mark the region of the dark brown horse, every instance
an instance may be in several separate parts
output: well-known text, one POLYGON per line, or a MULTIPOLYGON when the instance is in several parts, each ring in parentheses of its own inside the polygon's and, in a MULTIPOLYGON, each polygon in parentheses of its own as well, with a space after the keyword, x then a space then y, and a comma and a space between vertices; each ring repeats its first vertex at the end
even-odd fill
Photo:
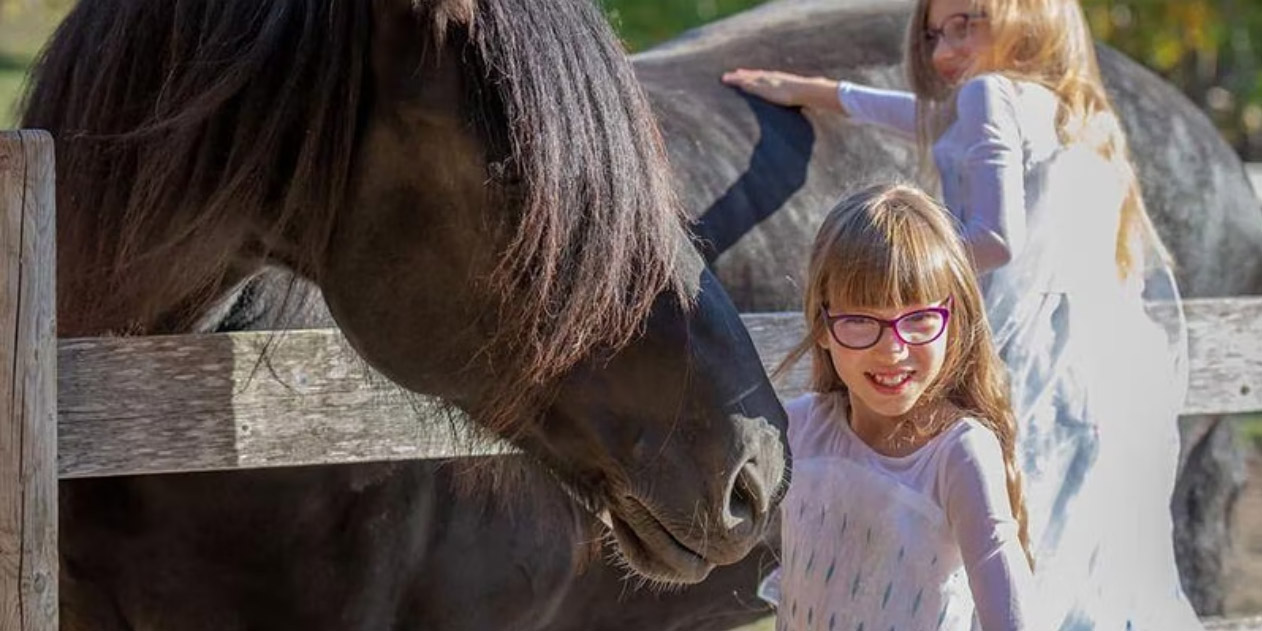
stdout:
POLYGON ((22 125, 53 131, 58 149, 59 334, 69 336, 216 330, 251 319, 242 297, 279 296, 253 323, 337 324, 372 367, 411 391, 441 396, 528 454, 486 468, 517 471, 526 493, 451 501, 452 471, 438 462, 66 482, 62 486, 63 611, 66 628, 362 629, 399 628, 478 629, 540 620, 555 600, 521 604, 520 591, 572 572, 595 541, 575 500, 608 516, 622 562, 649 581, 696 582, 717 565, 740 560, 762 535, 782 483, 784 417, 735 311, 689 242, 670 188, 662 145, 634 75, 598 10, 585 0, 89 0, 72 10, 37 64, 22 125), (545 567, 521 568, 540 540, 565 542, 545 567), (481 538, 483 524, 502 523, 514 513, 530 520, 497 540, 481 538), (322 291, 332 323, 319 308, 292 310, 311 286, 322 291), (504 604, 481 597, 496 579, 513 599, 504 604), (474 552, 497 563, 495 577, 464 561, 474 552), (273 264, 297 272, 294 286, 263 272, 273 264))

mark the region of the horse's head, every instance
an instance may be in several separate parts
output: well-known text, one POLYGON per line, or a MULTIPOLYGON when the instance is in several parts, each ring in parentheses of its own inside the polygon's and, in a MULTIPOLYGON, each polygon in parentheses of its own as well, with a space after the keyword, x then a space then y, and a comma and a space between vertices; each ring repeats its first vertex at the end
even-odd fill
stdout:
POLYGON ((670 581, 700 581, 714 564, 740 559, 761 534, 782 483, 784 417, 733 306, 702 264, 685 231, 670 189, 663 149, 633 75, 598 11, 586 0, 450 2, 379 2, 375 19, 367 121, 353 174, 353 201, 338 221, 327 257, 314 274, 337 321, 353 344, 374 366, 405 387, 444 396, 546 463, 576 494, 609 511, 614 535, 632 566, 649 577, 670 581))
POLYGON ((714 564, 736 561, 759 539, 783 482, 785 418, 735 311, 693 250, 672 196, 661 142, 629 64, 590 0, 410 0, 175 3, 158 0, 80 2, 45 53, 27 104, 25 125, 51 129, 59 140, 59 316, 62 335, 185 330, 209 299, 268 260, 280 260, 317 283, 345 336, 374 368, 413 391, 442 396, 543 462, 576 496, 609 512, 613 533, 634 569, 663 581, 699 581, 714 564))

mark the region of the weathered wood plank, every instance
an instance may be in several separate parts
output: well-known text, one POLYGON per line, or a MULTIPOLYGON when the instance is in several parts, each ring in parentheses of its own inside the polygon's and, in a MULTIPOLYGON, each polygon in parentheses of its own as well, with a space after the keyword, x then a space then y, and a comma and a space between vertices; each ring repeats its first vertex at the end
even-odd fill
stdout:
POLYGON ((1184 303, 1189 332, 1189 389, 1185 412, 1191 414, 1225 414, 1262 412, 1262 298, 1249 297, 1206 300, 1190 300, 1184 303))
POLYGON ((1213 618, 1204 620, 1206 631, 1262 631, 1262 617, 1246 617, 1242 618, 1213 618))
MULTIPOLYGON (((212 335, 62 340, 59 358, 61 476, 73 477, 445 457, 506 450, 503 446, 474 446, 463 429, 462 416, 425 398, 406 395, 366 367, 334 330, 212 335)), ((1230 413, 1262 409, 1262 297, 1187 301, 1193 378, 1186 411, 1190 413, 1230 413)), ((789 313, 742 316, 770 371, 802 335, 801 316, 789 313)), ((782 397, 790 397, 804 390, 807 368, 802 362, 777 387, 782 397)))
POLYGON ((46 133, 34 131, 0 132, 0 631, 55 631, 58 627, 57 578, 58 574, 57 527, 56 415, 55 254, 53 142, 46 133))
MULTIPOLYGON (((1189 389, 1183 412, 1187 414, 1230 414, 1262 411, 1262 297, 1239 297, 1235 298, 1186 300, 1184 306, 1189 338, 1189 389)), ((770 372, 801 337, 804 325, 799 314, 777 313, 744 316, 745 322, 770 372)), ((787 398, 801 393, 807 385, 809 365, 803 360, 776 386, 780 396, 787 398)))
POLYGON ((477 446, 458 410, 445 409, 435 400, 406 394, 366 366, 334 329, 284 332, 64 340, 60 349, 60 410, 61 476, 72 477, 446 457, 502 451, 503 447, 477 446))

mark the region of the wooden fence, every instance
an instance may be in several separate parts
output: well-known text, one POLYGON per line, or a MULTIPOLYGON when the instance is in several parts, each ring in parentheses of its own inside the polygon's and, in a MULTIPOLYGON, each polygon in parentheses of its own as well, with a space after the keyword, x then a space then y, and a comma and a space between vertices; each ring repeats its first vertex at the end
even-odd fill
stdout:
MULTIPOLYGON (((335 330, 56 340, 55 336, 53 166, 51 139, 40 131, 0 132, 0 325, 0 631, 51 631, 57 628, 57 479, 84 477, 465 456, 474 453, 464 424, 444 422, 451 412, 434 401, 404 393, 366 367, 335 330)), ((1262 297, 1187 301, 1192 375, 1187 413, 1262 412, 1262 297)), ((754 314, 742 316, 767 366, 775 365, 802 332, 797 314, 754 314)), ((784 398, 800 392, 805 381, 803 367, 778 388, 784 398)), ((1216 629, 1262 629, 1262 619, 1215 622, 1216 629)), ((507 446, 481 447, 476 453, 507 452, 507 446)))

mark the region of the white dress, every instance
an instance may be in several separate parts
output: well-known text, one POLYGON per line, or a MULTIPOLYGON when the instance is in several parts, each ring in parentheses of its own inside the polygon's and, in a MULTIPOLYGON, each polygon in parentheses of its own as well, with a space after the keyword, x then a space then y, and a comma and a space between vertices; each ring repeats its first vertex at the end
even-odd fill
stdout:
POLYGON ((782 505, 782 567, 763 584, 761 594, 777 604, 778 631, 892 629, 962 631, 980 626, 988 631, 1027 629, 1032 580, 1009 503, 999 442, 992 432, 972 419, 960 420, 912 454, 901 457, 884 456, 869 447, 849 429, 844 394, 807 394, 788 403, 790 449, 794 456, 790 488, 782 505))
MULTIPOLYGON (((1181 590, 1174 558, 1169 503, 1177 470, 1178 438, 1176 418, 1186 388, 1185 331, 1178 316, 1164 329, 1145 307, 1144 298, 1168 300, 1166 308, 1178 315, 1177 293, 1168 267, 1151 255, 1143 282, 1121 283, 1114 262, 1124 180, 1115 169, 1088 149, 1063 147, 1054 128, 1057 97, 1042 86, 987 74, 965 84, 958 92, 956 120, 932 148, 946 206, 960 219, 962 235, 971 244, 982 276, 988 318, 1000 353, 1008 367, 1018 422, 1018 459, 1024 475, 1041 608, 1065 630, 1106 629, 1146 631, 1182 631, 1202 628, 1181 590)), ((843 83, 838 96, 852 119, 879 124, 910 138, 915 133, 915 96, 843 83)))

